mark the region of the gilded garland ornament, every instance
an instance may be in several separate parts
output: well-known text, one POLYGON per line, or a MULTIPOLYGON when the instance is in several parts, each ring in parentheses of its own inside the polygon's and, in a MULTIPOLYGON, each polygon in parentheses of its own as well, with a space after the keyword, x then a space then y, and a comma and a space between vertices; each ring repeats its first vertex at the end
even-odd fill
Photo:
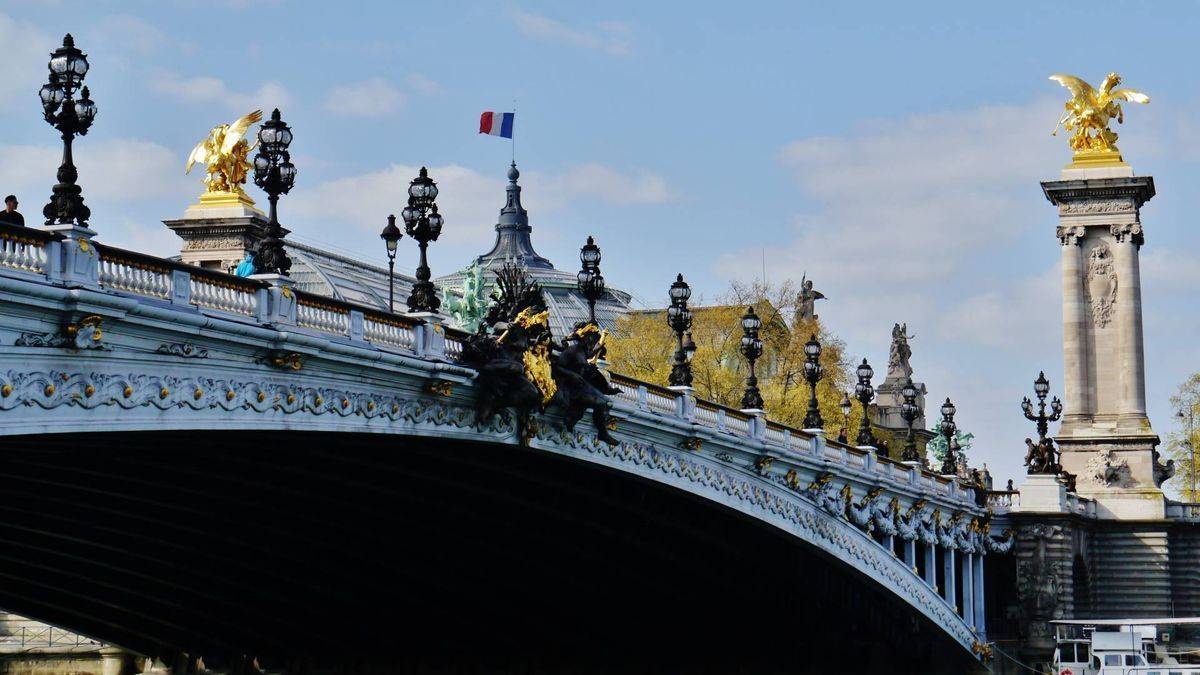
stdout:
POLYGON ((1123 101, 1147 104, 1151 100, 1146 94, 1127 88, 1114 89, 1122 80, 1118 73, 1112 72, 1105 77, 1098 89, 1080 78, 1064 74, 1053 74, 1049 79, 1057 82, 1070 91, 1073 97, 1064 105, 1064 111, 1051 135, 1056 135, 1060 126, 1070 134, 1069 144, 1074 151, 1074 164, 1121 164, 1122 159, 1116 144, 1118 135, 1108 128, 1114 117, 1118 123, 1123 123, 1123 111, 1118 101, 1123 101))

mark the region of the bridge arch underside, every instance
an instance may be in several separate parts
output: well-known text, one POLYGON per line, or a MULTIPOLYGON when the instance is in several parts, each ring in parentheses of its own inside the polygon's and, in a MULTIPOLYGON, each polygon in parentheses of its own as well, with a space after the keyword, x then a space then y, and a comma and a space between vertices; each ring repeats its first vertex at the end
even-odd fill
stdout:
POLYGON ((810 672, 841 666, 851 672, 971 672, 979 666, 941 630, 875 582, 774 527, 673 488, 577 460, 516 447, 456 440, 359 434, 270 431, 174 431, 0 437, 0 606, 150 655, 194 654, 217 666, 246 653, 285 667, 302 662, 314 670, 354 665, 360 672, 395 670, 452 672, 520 668, 533 672, 567 671, 810 672))

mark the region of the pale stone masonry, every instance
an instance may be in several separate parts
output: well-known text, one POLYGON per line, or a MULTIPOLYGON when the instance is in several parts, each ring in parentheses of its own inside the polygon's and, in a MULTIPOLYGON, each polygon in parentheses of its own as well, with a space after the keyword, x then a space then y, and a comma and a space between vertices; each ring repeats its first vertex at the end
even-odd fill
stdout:
POLYGON ((1059 208, 1057 235, 1062 249, 1064 354, 1064 417, 1057 437, 1065 470, 1077 476, 1078 494, 1096 499, 1099 513, 1118 518, 1164 518, 1165 502, 1160 486, 1162 479, 1155 449, 1159 441, 1148 420, 1146 410, 1139 251, 1144 240, 1139 209, 1155 195, 1153 178, 1134 175, 1130 166, 1064 170, 1063 180, 1042 182, 1046 197, 1059 208))

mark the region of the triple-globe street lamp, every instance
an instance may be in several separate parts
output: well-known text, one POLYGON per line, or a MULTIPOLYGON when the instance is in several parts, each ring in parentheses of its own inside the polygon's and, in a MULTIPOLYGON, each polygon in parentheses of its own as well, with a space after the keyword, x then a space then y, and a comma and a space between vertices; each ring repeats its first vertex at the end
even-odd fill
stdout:
POLYGON ((921 414, 921 409, 917 399, 920 393, 910 378, 906 378, 905 382, 900 391, 903 400, 901 406, 900 414, 907 424, 907 431, 905 444, 901 456, 901 460, 907 462, 920 462, 921 458, 917 450, 913 425, 915 421, 921 414))
POLYGON ((940 472, 944 475, 957 475, 957 428, 954 419, 956 408, 948 396, 945 402, 941 407, 942 418, 940 428, 941 433, 946 441, 946 448, 940 472))
POLYGON ((261 274, 275 274, 287 276, 292 263, 284 248, 284 233, 278 219, 277 204, 280 195, 288 193, 293 186, 297 172, 290 160, 289 146, 293 139, 290 127, 281 120, 280 111, 275 108, 270 119, 261 125, 258 133, 259 147, 253 162, 254 181, 269 197, 269 218, 267 234, 259 246, 258 252, 254 259, 256 271, 261 274))
POLYGON ((803 422, 804 428, 809 429, 824 428, 824 422, 819 410, 816 392, 817 384, 823 375, 823 368, 819 361, 822 350, 822 346, 814 333, 803 347, 805 355, 805 362, 803 366, 803 375, 809 386, 810 394, 806 415, 803 422))
POLYGON ((417 280, 414 284, 407 301, 410 312, 430 313, 438 311, 441 300, 437 297, 435 287, 431 280, 431 272, 427 260, 427 247, 429 242, 438 240, 444 222, 435 202, 438 191, 436 183, 429 177, 426 167, 422 167, 417 178, 410 182, 408 206, 401 212, 407 234, 418 242, 420 250, 420 258, 416 273, 417 280))
POLYGON ((868 414, 868 407, 875 395, 874 389, 871 384, 871 379, 874 373, 872 368, 865 357, 856 370, 858 381, 855 387, 855 396, 862 406, 862 418, 860 422, 860 428, 856 440, 858 446, 875 446, 877 442, 873 435, 868 414))
POLYGON ((76 48, 72 35, 66 34, 62 46, 50 54, 48 83, 42 86, 39 92, 46 122, 60 132, 63 143, 62 160, 57 172, 58 183, 53 187, 50 200, 43 210, 46 226, 60 224, 86 226, 91 211, 83 202, 81 186, 77 185, 78 172, 73 163, 72 146, 75 135, 86 135, 97 113, 97 108, 91 99, 89 89, 82 84, 90 66, 85 53, 76 48), (75 97, 77 91, 80 95, 77 101, 75 97))
POLYGON ((756 361, 763 353, 763 343, 759 336, 761 325, 761 320, 750 305, 741 319, 743 334, 740 344, 740 351, 747 360, 749 365, 749 370, 744 394, 741 400, 741 409, 746 410, 762 410, 765 405, 759 389, 755 368, 756 361))
MULTIPOLYGON (((691 387, 693 379, 690 363, 690 354, 685 343, 685 332, 688 338, 687 342, 691 342, 690 331, 692 324, 692 314, 686 303, 692 293, 690 287, 684 280, 682 274, 678 274, 676 280, 669 289, 670 305, 667 310, 666 320, 676 337, 677 345, 668 382, 671 387, 691 387)), ((693 342, 690 351, 696 349, 693 342)))
POLYGON ((605 281, 600 271, 601 249, 596 245, 592 236, 588 236, 586 243, 580 250, 581 268, 577 275, 577 288, 588 303, 590 324, 596 325, 595 305, 602 298, 606 292, 605 281))

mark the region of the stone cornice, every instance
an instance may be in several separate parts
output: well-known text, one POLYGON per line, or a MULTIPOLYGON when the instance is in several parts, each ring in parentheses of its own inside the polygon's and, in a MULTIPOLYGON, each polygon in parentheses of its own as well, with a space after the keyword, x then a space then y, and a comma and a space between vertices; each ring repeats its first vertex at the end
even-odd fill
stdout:
POLYGON ((1133 199, 1133 209, 1139 208, 1156 194, 1152 176, 1136 176, 1133 177, 1072 180, 1045 181, 1041 183, 1045 197, 1054 205, 1059 205, 1084 201, 1126 199, 1133 199))

